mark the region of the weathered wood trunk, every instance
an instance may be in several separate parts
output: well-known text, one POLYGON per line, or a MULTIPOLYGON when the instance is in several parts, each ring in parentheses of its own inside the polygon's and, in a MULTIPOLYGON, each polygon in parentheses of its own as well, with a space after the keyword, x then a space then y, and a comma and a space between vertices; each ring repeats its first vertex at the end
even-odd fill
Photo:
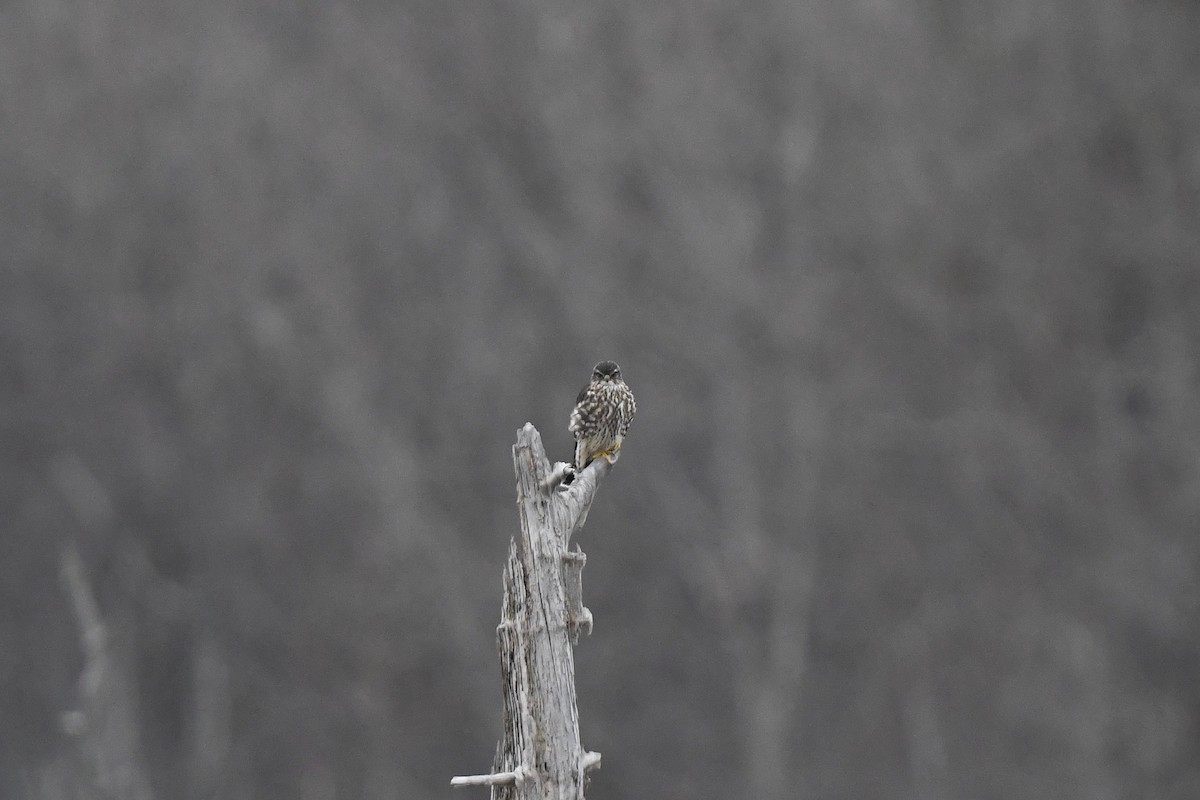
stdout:
POLYGON ((503 705, 504 729, 491 774, 454 778, 454 785, 491 785, 493 800, 583 800, 586 771, 599 765, 600 754, 585 752, 580 744, 572 646, 582 632, 591 633, 591 614, 582 606, 581 571, 586 559, 581 550, 568 551, 569 539, 583 524, 598 485, 612 466, 601 458, 577 475, 569 488, 561 485, 563 470, 550 467, 538 431, 528 423, 520 430, 513 450, 521 530, 511 543, 503 577, 504 595, 501 621, 497 633, 504 690, 503 705))

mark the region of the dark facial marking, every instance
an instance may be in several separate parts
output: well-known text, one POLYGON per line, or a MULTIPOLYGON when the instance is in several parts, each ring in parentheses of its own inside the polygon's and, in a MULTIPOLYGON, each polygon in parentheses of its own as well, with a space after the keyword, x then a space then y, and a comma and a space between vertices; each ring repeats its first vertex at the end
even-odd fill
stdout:
POLYGON ((594 378, 602 378, 607 377, 616 378, 620 378, 620 368, 615 362, 609 361, 602 361, 597 364, 594 369, 593 374, 594 378))

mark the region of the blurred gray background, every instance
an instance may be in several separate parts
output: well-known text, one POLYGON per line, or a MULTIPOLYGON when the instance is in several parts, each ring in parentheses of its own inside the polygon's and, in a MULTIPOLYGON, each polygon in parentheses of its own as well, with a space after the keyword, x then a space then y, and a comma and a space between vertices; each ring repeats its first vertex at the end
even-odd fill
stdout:
POLYGON ((448 787, 451 775, 487 771, 501 727, 496 641, 502 560, 517 524, 510 450, 518 426, 533 421, 554 457, 568 457, 567 412, 597 359, 617 359, 639 399, 640 415, 584 529, 585 599, 598 624, 575 652, 584 745, 605 755, 590 798, 1092 799, 1200 797, 1200 374, 1200 5, 1182 0, 593 2, 89 2, 18 0, 0 5, 0 684, 0 797, 39 799, 323 800, 486 796, 448 787), (87 695, 85 644, 71 591, 93 597, 108 634, 104 675, 87 695), (96 784, 104 749, 126 769, 124 790, 96 784), (59 575, 76 551, 84 567, 73 584, 59 575))

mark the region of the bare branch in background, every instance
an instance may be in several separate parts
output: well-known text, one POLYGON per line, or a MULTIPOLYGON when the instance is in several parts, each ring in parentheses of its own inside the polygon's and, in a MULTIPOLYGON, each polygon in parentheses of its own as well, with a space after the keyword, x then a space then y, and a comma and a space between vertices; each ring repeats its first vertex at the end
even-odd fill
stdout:
POLYGON ((69 596, 79 629, 84 661, 84 669, 79 682, 80 709, 64 714, 63 727, 76 737, 83 757, 87 787, 108 800, 152 800, 153 796, 140 747, 133 691, 123 671, 89 584, 82 559, 76 547, 69 543, 61 553, 61 576, 64 588, 69 596))

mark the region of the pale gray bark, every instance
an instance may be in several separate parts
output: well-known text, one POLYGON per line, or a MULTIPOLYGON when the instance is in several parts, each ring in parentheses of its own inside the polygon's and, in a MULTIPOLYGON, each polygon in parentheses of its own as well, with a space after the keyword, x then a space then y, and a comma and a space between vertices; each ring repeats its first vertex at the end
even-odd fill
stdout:
POLYGON ((581 572, 587 557, 578 549, 568 552, 570 537, 582 527, 597 488, 612 466, 601 458, 579 473, 569 486, 563 484, 564 470, 549 463, 538 431, 528 423, 519 432, 513 452, 521 526, 520 535, 512 540, 503 578, 504 592, 501 622, 497 630, 503 685, 504 731, 491 774, 453 778, 453 785, 492 785, 492 800, 583 800, 586 771, 599 766, 600 754, 585 751, 580 744, 572 646, 582 632, 591 633, 592 614, 582 605, 581 572))

